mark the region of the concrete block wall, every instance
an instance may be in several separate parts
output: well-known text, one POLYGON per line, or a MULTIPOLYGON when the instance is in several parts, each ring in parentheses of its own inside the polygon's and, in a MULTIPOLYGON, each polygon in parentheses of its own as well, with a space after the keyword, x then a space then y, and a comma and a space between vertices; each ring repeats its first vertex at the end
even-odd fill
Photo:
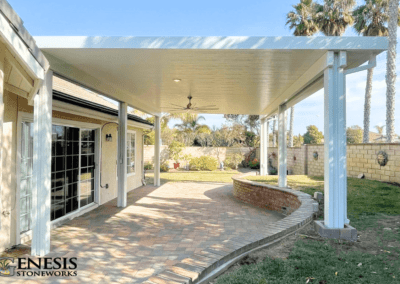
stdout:
MULTIPOLYGON (((347 148, 347 173, 349 177, 356 177, 360 174, 364 174, 366 179, 400 183, 400 144, 380 143, 375 144, 349 144, 347 148), (386 166, 379 166, 377 159, 377 155, 379 151, 385 151, 388 156, 388 162, 386 166)), ((317 145, 303 145, 300 147, 288 148, 287 161, 289 174, 299 175, 324 176, 324 145, 319 144, 317 145), (316 151, 318 154, 318 159, 313 158, 316 151)), ((270 147, 268 150, 269 155, 275 152, 275 156, 271 155, 273 167, 277 167, 278 157, 277 147, 270 147)))
MULTIPOLYGON (((249 153, 252 148, 246 147, 186 147, 182 150, 181 155, 190 155, 193 157, 207 156, 211 156, 215 158, 220 162, 224 162, 227 156, 232 154, 239 153, 244 156, 245 154, 249 153)), ((144 161, 145 163, 149 162, 153 163, 154 155, 154 145, 144 145, 144 161)), ((168 157, 168 146, 162 144, 161 149, 161 160, 166 160, 168 157)), ((168 160, 168 163, 171 169, 173 166, 174 160, 168 160)), ((185 162, 186 161, 180 160, 181 166, 184 166, 185 162)))
POLYGON ((361 173, 363 173, 367 179, 400 183, 400 144, 394 144, 386 143, 384 144, 358 144, 350 145, 347 150, 347 164, 348 176, 356 177, 361 173), (388 161, 386 166, 380 166, 377 160, 377 155, 379 151, 385 151, 388 156, 388 161))

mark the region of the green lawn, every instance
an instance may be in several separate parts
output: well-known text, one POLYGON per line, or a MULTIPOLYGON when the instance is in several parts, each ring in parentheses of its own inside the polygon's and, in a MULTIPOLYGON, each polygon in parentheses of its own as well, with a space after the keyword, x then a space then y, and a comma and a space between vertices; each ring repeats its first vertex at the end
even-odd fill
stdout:
MULTIPOLYGON (((400 215, 400 187, 389 185, 381 182, 362 179, 348 178, 348 213, 351 224, 364 234, 370 234, 369 243, 364 244, 364 248, 360 245, 341 243, 336 240, 324 241, 312 240, 300 240, 295 243, 292 251, 287 259, 272 259, 267 257, 263 262, 251 265, 245 265, 233 272, 222 276, 218 279, 217 284, 237 284, 246 283, 250 284, 279 283, 400 283, 400 224, 400 218, 396 218, 400 215), (395 220, 385 221, 394 216, 395 220), (384 229, 390 225, 391 230, 384 229), (370 243, 374 248, 369 250, 370 243)), ((323 177, 293 176, 288 176, 288 186, 312 194, 316 191, 323 191, 323 177)), ((277 176, 250 176, 246 179, 277 185, 277 176)))
MULTIPOLYGON (((218 182, 227 183, 232 182, 231 177, 239 173, 239 172, 235 170, 227 171, 223 171, 217 170, 215 171, 186 171, 166 172, 162 172, 160 175, 161 183, 172 182, 188 182, 192 181, 197 182, 218 182)), ((148 182, 148 184, 153 183, 153 179, 154 175, 153 173, 146 173, 146 179, 148 182)))
MULTIPOLYGON (((370 221, 376 217, 380 218, 381 214, 392 215, 400 215, 400 187, 391 185, 377 181, 353 178, 348 178, 348 215, 353 225, 357 227, 360 226, 363 228, 367 225, 374 225, 370 221)), ((324 177, 315 177, 300 175, 290 175, 288 178, 288 186, 294 189, 298 189, 311 195, 316 191, 324 192, 324 177)), ((277 185, 278 176, 248 176, 246 179, 258 182, 277 185)))

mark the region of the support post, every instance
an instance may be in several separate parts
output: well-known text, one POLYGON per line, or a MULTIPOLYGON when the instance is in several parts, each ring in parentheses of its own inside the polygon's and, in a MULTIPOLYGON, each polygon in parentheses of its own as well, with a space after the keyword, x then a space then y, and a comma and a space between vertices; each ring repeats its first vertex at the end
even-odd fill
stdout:
POLYGON ((260 175, 268 175, 268 154, 269 134, 268 132, 269 128, 269 121, 265 118, 261 120, 261 126, 260 147, 260 175))
POLYGON ((154 157, 154 186, 160 186, 160 151, 161 147, 160 142, 161 144, 161 131, 160 120, 160 116, 155 116, 155 129, 154 127, 155 133, 155 138, 154 157))
POLYGON ((34 132, 33 141, 34 145, 33 166, 33 181, 32 204, 32 235, 31 254, 34 256, 44 256, 50 252, 50 223, 51 201, 51 169, 52 129, 52 81, 53 73, 50 69, 45 75, 44 81, 39 93, 34 99, 34 132))
POLYGON ((346 51, 337 52, 329 51, 328 56, 327 68, 324 72, 324 148, 324 205, 324 224, 327 228, 336 229, 344 228, 344 224, 349 223, 347 216, 347 184, 346 133, 346 93, 344 68, 346 67, 346 51))
POLYGON ((287 131, 287 116, 286 109, 287 109, 286 105, 280 105, 278 111, 278 163, 279 167, 278 174, 279 175, 278 180, 278 187, 287 187, 287 137, 286 139, 287 131))
POLYGON ((127 104, 123 102, 119 102, 119 116, 118 139, 118 168, 117 166, 118 174, 118 184, 117 205, 119 207, 126 207, 127 205, 127 145, 127 104))
MULTIPOLYGON (((2 152, 3 138, 3 133, 4 113, 4 102, 3 98, 4 94, 4 89, 5 81, 4 83, 5 76, 5 72, 4 68, 5 64, 5 52, 4 48, 1 48, 0 51, 0 195, 1 197, 2 191, 2 166, 3 162, 2 158, 3 158, 2 152)), ((0 214, 2 213, 2 200, 0 197, 0 214)), ((1 228, 1 219, 0 217, 0 230, 1 228)))

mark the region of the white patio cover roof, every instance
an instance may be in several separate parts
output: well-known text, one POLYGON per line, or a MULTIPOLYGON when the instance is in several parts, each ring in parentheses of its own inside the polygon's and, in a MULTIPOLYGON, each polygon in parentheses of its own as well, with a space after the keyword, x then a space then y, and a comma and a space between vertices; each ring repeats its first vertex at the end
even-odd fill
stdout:
POLYGON ((326 65, 326 52, 331 50, 336 51, 347 51, 347 69, 357 67, 368 61, 371 57, 387 49, 387 39, 383 37, 80 37, 35 37, 36 42, 48 60, 54 73, 114 99, 126 102, 133 107, 152 114, 158 114, 167 110, 173 104, 186 106, 189 93, 193 96, 192 102, 198 106, 215 104, 219 109, 210 113, 255 114, 270 115, 276 111, 278 106, 284 102, 296 103, 323 87, 323 70, 326 65), (182 79, 177 84, 173 79, 182 79))

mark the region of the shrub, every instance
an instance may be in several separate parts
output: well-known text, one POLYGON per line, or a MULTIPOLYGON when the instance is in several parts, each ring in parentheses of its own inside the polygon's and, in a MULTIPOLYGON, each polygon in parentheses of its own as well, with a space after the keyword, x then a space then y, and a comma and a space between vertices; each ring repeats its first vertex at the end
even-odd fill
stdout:
POLYGON ((173 141, 172 141, 168 147, 168 151, 169 157, 173 159, 177 164, 178 162, 178 161, 181 157, 181 153, 183 149, 185 146, 184 144, 175 140, 173 141))
POLYGON ((167 172, 169 171, 169 167, 168 163, 165 162, 161 164, 160 167, 160 172, 167 172))
POLYGON ((144 170, 152 170, 154 168, 152 163, 148 162, 144 165, 144 170))
POLYGON ((253 169, 258 169, 260 168, 260 164, 258 159, 256 158, 254 159, 253 160, 249 162, 249 167, 253 169))
POLYGON ((200 157, 194 157, 190 159, 189 165, 189 169, 192 170, 207 170, 212 171, 217 169, 218 167, 218 161, 216 158, 208 156, 202 156, 200 157))
POLYGON ((228 155, 225 160, 224 163, 225 166, 235 169, 237 169, 239 164, 242 162, 243 158, 243 156, 241 154, 237 153, 229 155, 228 155))

